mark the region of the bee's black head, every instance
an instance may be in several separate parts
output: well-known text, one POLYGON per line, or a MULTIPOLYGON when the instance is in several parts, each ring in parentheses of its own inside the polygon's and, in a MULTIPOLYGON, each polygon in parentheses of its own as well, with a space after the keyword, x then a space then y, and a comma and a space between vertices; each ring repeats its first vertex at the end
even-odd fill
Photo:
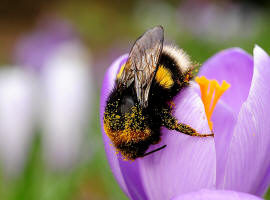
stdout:
POLYGON ((121 113, 131 113, 132 111, 132 109, 135 105, 134 97, 133 99, 131 96, 127 96, 123 98, 120 108, 121 113))

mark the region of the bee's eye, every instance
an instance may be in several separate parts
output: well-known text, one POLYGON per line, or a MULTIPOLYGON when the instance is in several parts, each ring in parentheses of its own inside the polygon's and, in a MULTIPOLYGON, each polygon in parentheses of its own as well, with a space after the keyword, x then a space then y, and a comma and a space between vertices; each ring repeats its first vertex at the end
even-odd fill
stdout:
POLYGON ((125 98, 124 98, 122 103, 121 106, 120 110, 121 108, 121 113, 131 113, 132 111, 132 107, 134 107, 135 103, 133 99, 131 98, 133 97, 127 97, 125 98))

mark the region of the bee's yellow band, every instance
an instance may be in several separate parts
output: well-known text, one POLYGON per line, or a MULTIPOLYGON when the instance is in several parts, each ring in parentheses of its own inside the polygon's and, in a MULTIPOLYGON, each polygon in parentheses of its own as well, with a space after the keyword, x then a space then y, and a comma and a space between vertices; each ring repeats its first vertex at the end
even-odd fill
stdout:
POLYGON ((118 74, 117 73, 117 78, 118 80, 121 76, 123 72, 125 66, 125 62, 121 67, 118 74))
POLYGON ((209 126, 210 129, 213 130, 213 124, 211 120, 211 117, 213 113, 215 107, 218 101, 225 91, 229 89, 230 85, 230 84, 223 80, 221 86, 219 84, 216 80, 209 80, 204 76, 200 77, 196 77, 195 80, 198 84, 199 84, 201 93, 201 98, 205 108, 205 111, 209 126))
POLYGON ((170 71, 161 65, 162 66, 159 66, 158 70, 157 70, 155 78, 158 83, 162 86, 167 89, 171 88, 173 86, 174 82, 172 78, 172 75, 170 71))

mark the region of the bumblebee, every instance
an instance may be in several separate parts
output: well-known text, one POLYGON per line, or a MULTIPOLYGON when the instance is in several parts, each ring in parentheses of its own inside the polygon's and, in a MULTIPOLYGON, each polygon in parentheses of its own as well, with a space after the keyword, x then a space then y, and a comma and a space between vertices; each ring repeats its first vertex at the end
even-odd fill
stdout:
POLYGON ((161 127, 163 126, 171 130, 175 130, 184 134, 202 137, 213 136, 213 133, 209 134, 200 134, 190 126, 179 122, 172 114, 172 100, 182 89, 187 86, 192 77, 192 64, 188 56, 183 50, 173 46, 163 46, 164 34, 163 26, 156 26, 146 32, 136 40, 130 52, 126 63, 122 65, 117 75, 114 89, 111 92, 107 100, 104 115, 104 130, 112 142, 115 147, 127 160, 131 160, 148 155, 164 148, 166 145, 147 153, 146 152, 150 145, 156 144, 160 141, 161 133, 161 127))

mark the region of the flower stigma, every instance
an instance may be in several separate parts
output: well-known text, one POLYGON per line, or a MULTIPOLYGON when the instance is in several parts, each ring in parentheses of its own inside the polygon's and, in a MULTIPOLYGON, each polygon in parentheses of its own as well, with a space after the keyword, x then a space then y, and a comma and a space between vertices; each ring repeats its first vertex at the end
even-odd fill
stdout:
POLYGON ((230 86, 231 85, 224 80, 223 80, 221 85, 215 80, 209 80, 204 76, 200 77, 196 77, 195 80, 199 85, 200 86, 201 96, 202 101, 204 105, 206 115, 208 122, 209 127, 212 132, 213 130, 213 122, 211 121, 211 117, 213 113, 215 107, 218 101, 225 91, 229 89, 230 86))

